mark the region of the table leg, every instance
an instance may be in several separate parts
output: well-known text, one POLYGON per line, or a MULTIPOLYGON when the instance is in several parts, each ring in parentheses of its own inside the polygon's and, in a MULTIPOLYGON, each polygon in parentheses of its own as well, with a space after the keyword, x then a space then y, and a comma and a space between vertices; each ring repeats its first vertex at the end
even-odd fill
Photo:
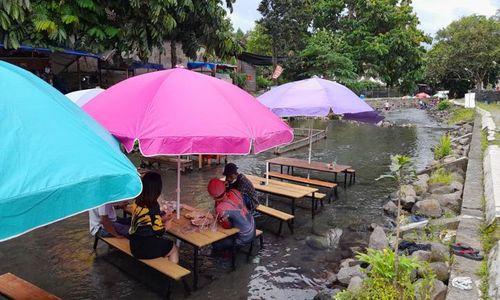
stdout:
POLYGON ((334 176, 334 182, 337 183, 338 183, 337 173, 335 171, 334 176))
POLYGON ((283 165, 280 165, 280 173, 283 174, 283 165))
POLYGON ((199 248, 195 246, 194 249, 194 257, 193 276, 193 289, 196 290, 197 290, 198 286, 198 256, 199 248))
POLYGON ((231 260, 232 266, 232 271, 235 271, 236 269, 236 237, 237 236, 233 235, 232 240, 232 262, 231 260))
POLYGON ((312 207, 311 211, 312 215, 312 219, 314 219, 315 213, 316 203, 315 198, 315 194, 313 191, 312 196, 312 207))
MULTIPOLYGON (((292 203, 291 212, 293 216, 295 216, 295 198, 292 198, 292 203)), ((296 218, 292 219, 294 220, 296 218)))
POLYGON ((291 174, 293 177, 294 172, 294 168, 292 165, 291 170, 291 174))
POLYGON ((344 174, 344 188, 346 188, 347 178, 347 171, 345 171, 344 174))

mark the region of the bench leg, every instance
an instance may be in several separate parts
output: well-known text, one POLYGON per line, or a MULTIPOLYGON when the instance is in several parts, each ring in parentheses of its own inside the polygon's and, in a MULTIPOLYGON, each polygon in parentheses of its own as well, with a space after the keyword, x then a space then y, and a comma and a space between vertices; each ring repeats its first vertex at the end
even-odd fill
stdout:
POLYGON ((252 254, 254 241, 252 240, 250 244, 248 252, 246 257, 247 263, 248 263, 252 254))
POLYGON ((184 289, 185 295, 186 297, 190 296, 191 292, 191 290, 188 283, 187 282, 185 278, 182 278, 182 281, 184 289))
POLYGON ((290 219, 289 221, 287 221, 288 226, 291 233, 292 235, 294 232, 293 221, 292 223, 290 219))
POLYGON ((231 263, 232 271, 235 271, 236 269, 236 237, 233 237, 232 240, 233 245, 232 246, 232 259, 231 263))
POLYGON ((93 250, 95 251, 97 247, 99 239, 97 235, 98 234, 96 234, 93 246, 93 250))
POLYGON ((194 252, 193 271, 193 289, 196 290, 197 290, 198 286, 198 253, 199 249, 198 247, 194 247, 194 252))
POLYGON ((165 299, 167 300, 171 299, 171 294, 172 282, 171 284, 172 280, 170 279, 168 279, 167 282, 167 290, 165 295, 165 299))
POLYGON ((281 236, 282 226, 283 221, 281 219, 279 223, 278 236, 281 236))

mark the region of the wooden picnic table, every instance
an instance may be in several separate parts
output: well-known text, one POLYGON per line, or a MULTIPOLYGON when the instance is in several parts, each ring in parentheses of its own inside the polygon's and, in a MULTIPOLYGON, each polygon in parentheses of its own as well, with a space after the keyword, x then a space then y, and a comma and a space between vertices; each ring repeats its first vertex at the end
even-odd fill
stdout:
MULTIPOLYGON (((233 238, 232 265, 232 269, 235 269, 236 246, 235 242, 236 236, 239 232, 238 228, 225 229, 218 224, 214 232, 211 227, 202 230, 191 224, 190 219, 186 218, 184 214, 194 211, 195 209, 187 205, 183 205, 184 208, 181 208, 180 217, 178 220, 175 216, 170 228, 165 230, 168 234, 184 242, 193 246, 194 250, 193 275, 193 289, 197 290, 198 284, 198 263, 199 249, 227 238, 233 238)), ((131 212, 132 205, 128 205, 123 211, 131 215, 131 212)))
POLYGON ((232 238, 233 243, 232 264, 232 269, 235 270, 236 243, 235 245, 236 236, 239 232, 238 228, 225 229, 217 223, 216 230, 212 230, 210 225, 208 229, 201 230, 192 225, 189 219, 185 217, 185 214, 191 211, 183 208, 179 219, 174 218, 171 228, 167 229, 167 233, 184 242, 193 246, 194 250, 193 275, 193 289, 197 290, 198 284, 198 261, 199 249, 227 238, 232 238))
POLYGON ((302 198, 312 196, 312 203, 311 207, 312 218, 314 218, 315 208, 315 194, 319 189, 310 187, 269 179, 266 185, 266 178, 252 175, 245 175, 252 183, 255 189, 258 191, 271 194, 288 198, 292 200, 291 207, 291 214, 295 216, 295 201, 302 198))
POLYGON ((344 181, 344 187, 346 186, 347 178, 347 170, 352 167, 348 165, 344 165, 336 164, 330 167, 328 163, 313 161, 310 163, 306 160, 284 157, 277 157, 272 159, 266 160, 269 165, 269 169, 272 165, 276 165, 280 166, 280 172, 283 173, 283 167, 286 166, 289 173, 291 169, 292 176, 294 168, 323 172, 328 173, 333 173, 335 177, 334 178, 334 182, 337 183, 337 173, 344 173, 345 178, 344 181))

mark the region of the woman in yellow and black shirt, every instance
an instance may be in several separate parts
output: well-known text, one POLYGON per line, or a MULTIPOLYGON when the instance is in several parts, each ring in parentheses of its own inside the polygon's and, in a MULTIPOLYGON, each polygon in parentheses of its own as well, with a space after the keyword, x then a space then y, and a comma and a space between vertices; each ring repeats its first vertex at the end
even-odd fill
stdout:
POLYGON ((167 220, 170 216, 161 216, 158 198, 161 194, 162 188, 162 182, 160 174, 152 172, 148 172, 142 178, 143 188, 142 192, 137 198, 132 208, 132 223, 129 231, 130 237, 130 246, 132 254, 137 258, 142 259, 151 259, 159 257, 166 257, 173 262, 178 263, 178 250, 173 242, 163 237, 165 231, 164 220, 167 220))

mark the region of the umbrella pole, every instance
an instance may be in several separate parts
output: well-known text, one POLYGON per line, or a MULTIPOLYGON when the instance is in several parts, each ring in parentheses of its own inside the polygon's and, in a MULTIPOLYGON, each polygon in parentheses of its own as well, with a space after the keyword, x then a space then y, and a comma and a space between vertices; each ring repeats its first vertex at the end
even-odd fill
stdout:
MULTIPOLYGON (((270 184, 269 183, 269 162, 266 161, 266 185, 270 184)), ((267 207, 269 205, 268 201, 269 203, 268 197, 268 193, 266 193, 266 205, 267 207)))
MULTIPOLYGON (((308 163, 311 164, 312 156, 312 118, 309 123, 309 148, 308 159, 308 163)), ((310 179, 310 173, 308 170, 308 174, 307 178, 310 179)))
POLYGON ((180 219, 180 174, 181 176, 180 171, 181 166, 180 155, 179 155, 177 159, 177 197, 177 219, 180 219))

